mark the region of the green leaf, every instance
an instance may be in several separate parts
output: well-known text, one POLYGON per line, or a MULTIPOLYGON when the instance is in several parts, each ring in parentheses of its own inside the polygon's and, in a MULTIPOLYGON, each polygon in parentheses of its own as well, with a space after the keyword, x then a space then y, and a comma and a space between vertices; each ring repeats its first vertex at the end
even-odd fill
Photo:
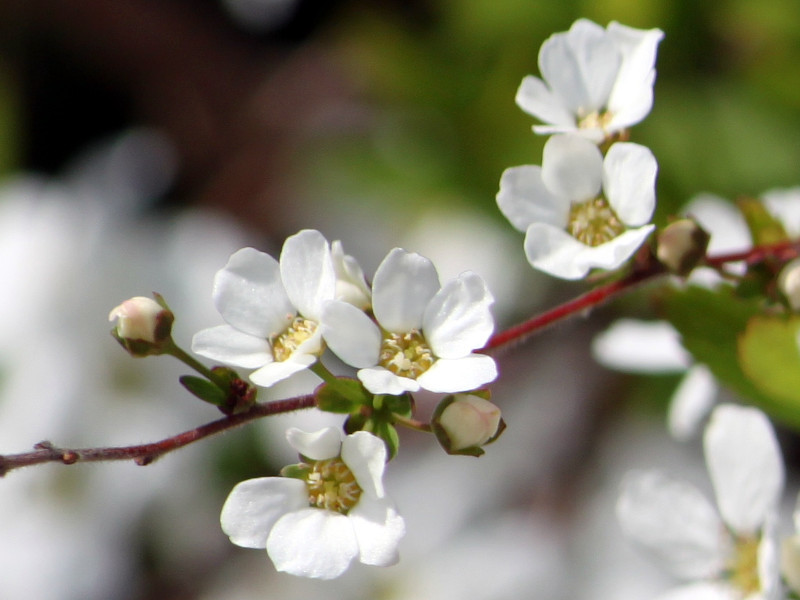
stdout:
POLYGON ((737 201, 737 205, 745 219, 752 238, 754 245, 767 245, 787 241, 789 238, 781 222, 772 215, 761 201, 749 198, 745 198, 737 201))
POLYGON ((334 381, 321 384, 315 391, 317 407, 328 412, 345 414, 358 412, 361 407, 366 405, 371 406, 373 396, 357 380, 348 378, 339 378, 334 381))
POLYGON ((696 287, 689 287, 682 290, 674 290, 664 298, 663 306, 665 315, 681 335, 683 344, 697 362, 705 364, 720 382, 746 400, 750 401, 775 417, 794 427, 800 428, 800 404, 789 400, 784 394, 777 396, 764 385, 764 374, 752 375, 759 371, 750 355, 756 347, 769 344, 767 330, 761 331, 756 327, 753 339, 744 342, 747 347, 747 372, 740 360, 740 337, 744 336, 750 322, 762 313, 762 303, 757 299, 743 299, 735 296, 728 287, 714 290, 696 287))
POLYGON ((219 406, 225 405, 226 396, 225 392, 215 384, 204 378, 186 375, 179 378, 180 383, 191 393, 198 398, 204 401, 219 406))
POLYGON ((739 340, 739 351, 742 368, 759 390, 775 400, 787 413, 787 419, 800 423, 800 349, 798 349, 797 336, 800 329, 800 316, 769 316, 763 315, 751 318, 739 340))

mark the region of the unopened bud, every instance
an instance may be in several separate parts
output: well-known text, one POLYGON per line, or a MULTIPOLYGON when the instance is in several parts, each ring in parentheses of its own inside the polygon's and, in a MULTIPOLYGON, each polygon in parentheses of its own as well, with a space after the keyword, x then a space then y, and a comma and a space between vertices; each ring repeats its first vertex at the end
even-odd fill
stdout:
POLYGON ((686 275, 693 270, 705 255, 710 238, 709 234, 692 219, 684 218, 670 224, 660 232, 657 242, 657 259, 671 271, 679 275, 686 275))
POLYGON ((475 394, 456 394, 447 397, 442 401, 435 412, 432 425, 438 440, 447 452, 453 454, 468 454, 478 456, 484 452, 480 447, 496 439, 505 427, 501 417, 501 411, 496 405, 475 394))
POLYGON ((170 339, 172 326, 174 319, 172 312, 167 308, 160 296, 156 296, 161 302, 145 297, 135 297, 127 300, 112 310, 109 315, 109 321, 117 321, 112 334, 123 347, 134 356, 144 356, 161 353, 164 346, 170 339))
POLYGON ((778 288, 785 298, 793 311, 800 311, 800 258, 795 258, 789 262, 782 268, 777 281, 778 288))

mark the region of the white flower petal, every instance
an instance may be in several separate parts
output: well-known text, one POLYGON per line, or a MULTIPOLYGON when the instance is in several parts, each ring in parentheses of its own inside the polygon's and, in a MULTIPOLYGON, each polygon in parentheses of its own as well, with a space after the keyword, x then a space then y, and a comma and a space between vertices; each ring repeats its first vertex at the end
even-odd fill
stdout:
POLYGON ((342 361, 356 368, 363 368, 373 366, 378 362, 382 339, 381 333, 378 327, 363 311, 348 303, 342 301, 334 300, 325 303, 322 314, 322 334, 328 346, 342 361))
POLYGON ((427 304, 440 288, 438 275, 431 261, 419 254, 407 252, 399 248, 394 248, 383 260, 376 272, 373 283, 373 308, 376 319, 385 330, 397 333, 406 333, 414 329, 421 329, 423 316, 427 304))
POLYGON ((562 98, 566 106, 575 114, 587 114, 604 108, 615 81, 620 62, 620 58, 614 43, 607 37, 603 28, 585 19, 578 19, 567 32, 553 35, 544 42, 539 53, 539 67, 543 77, 555 93, 562 98))
POLYGON ((365 431, 358 431, 346 437, 342 443, 341 454, 342 459, 354 475, 359 485, 365 494, 371 498, 380 498, 384 496, 384 491, 382 479, 386 462, 386 446, 381 439, 365 431))
POLYGON ((629 142, 619 142, 612 145, 607 154, 603 163, 603 188, 610 205, 620 219, 629 227, 638 227, 649 222, 655 208, 655 182, 657 170, 656 160, 649 148, 629 142))
POLYGON ((288 378, 297 373, 306 369, 317 360, 317 356, 309 354, 302 354, 295 352, 291 356, 289 360, 272 362, 251 373, 249 378, 255 384, 261 387, 270 387, 275 384, 288 378))
POLYGON ((267 538, 275 522, 286 513, 308 506, 308 492, 304 482, 296 479, 277 477, 269 477, 246 480, 236 485, 231 492, 222 508, 220 520, 222 529, 230 538, 233 543, 243 547, 265 549, 267 538))
POLYGON ((608 109, 613 115, 612 123, 615 129, 628 127, 641 121, 651 111, 653 100, 653 84, 655 77, 655 61, 658 44, 664 37, 663 32, 657 29, 645 30, 635 29, 613 22, 607 28, 608 35, 614 42, 623 58, 616 80, 608 101, 608 109))
POLYGON ((733 530, 741 534, 752 534, 758 531, 777 505, 784 486, 784 470, 782 458, 771 423, 762 412, 754 408, 725 404, 715 407, 704 435, 704 447, 706 460, 722 517, 733 530))
MULTIPOLYGON (((658 596, 656 600, 742 600, 742 596, 739 590, 728 584, 720 582, 700 582, 679 587, 658 596)), ((756 598, 748 597, 748 600, 756 600, 756 598)))
POLYGON ((353 527, 359 548, 359 561, 365 564, 379 566, 389 566, 394 564, 399 560, 398 543, 405 533, 405 524, 403 519, 397 512, 392 502, 385 498, 368 498, 362 497, 358 504, 348 513, 348 517, 353 527))
POLYGON ((374 394, 379 394, 400 395, 406 392, 417 392, 420 388, 420 384, 415 380, 405 377, 401 377, 382 367, 375 367, 360 369, 357 373, 357 377, 363 384, 367 390, 374 394))
POLYGON ((497 378, 497 368, 493 358, 482 354, 471 354, 462 358, 454 359, 439 359, 426 371, 417 378, 419 385, 430 391, 440 393, 452 393, 477 389, 497 378))
POLYGON ((772 215, 780 221, 789 236, 794 237, 800 236, 800 186, 786 189, 776 189, 770 190, 762 194, 761 198, 764 204, 772 215))
POLYGON ((425 310, 423 322, 423 332, 435 356, 442 358, 459 358, 484 345, 494 330, 494 322, 490 309, 494 299, 482 278, 473 272, 464 272, 457 278, 447 283, 432 299, 425 310))
POLYGON ((541 175, 541 166, 520 166, 506 169, 501 176, 500 189, 496 197, 497 204, 502 213, 517 230, 524 232, 530 224, 537 222, 544 222, 559 228, 566 228, 571 204, 567 198, 552 194, 543 183, 541 175))
POLYGON ((331 257, 336 277, 336 291, 335 298, 349 303, 365 310, 371 306, 371 291, 365 277, 363 270, 354 257, 344 253, 341 241, 336 240, 331 243, 331 257))
POLYGON ((615 269, 628 259, 641 245, 655 227, 651 225, 629 230, 607 243, 594 247, 587 246, 571 236, 566 232, 541 223, 535 223, 529 227, 525 240, 525 250, 528 260, 533 267, 560 278, 573 280, 585 277, 591 268, 615 269))
POLYGON ((288 324, 287 315, 293 316, 297 312, 287 296, 280 278, 278 262, 270 256, 251 248, 243 248, 232 255, 224 268, 217 272, 214 281, 213 297, 215 306, 226 322, 241 331, 257 337, 266 338, 285 329, 288 324))
POLYGON ((344 573, 352 561, 359 553, 358 545, 353 526, 345 515, 315 508, 309 508, 286 514, 276 522, 271 531, 266 544, 267 551, 277 570, 300 576, 324 579, 333 579, 344 573))
POLYGON ((686 483, 672 479, 658 472, 633 471, 626 475, 617 507, 617 515, 625 534, 652 552, 677 576, 690 579, 715 577, 724 568, 729 547, 726 543, 723 526, 711 503, 694 487, 686 483))
POLYGON ((566 198, 573 202, 581 202, 589 200, 599 195, 601 188, 603 173, 603 157, 597 146, 583 137, 571 134, 553 135, 545 144, 543 152, 541 177, 546 187, 554 195, 566 198))
POLYGON ((192 352, 213 360, 227 364, 245 368, 258 368, 273 361, 272 351, 266 339, 256 337, 242 332, 228 325, 222 325, 200 331, 193 336, 191 347, 192 352))
POLYGON ((560 97, 552 92, 542 80, 533 76, 526 76, 522 81, 517 91, 515 101, 522 110, 546 123, 558 125, 565 128, 574 129, 577 125, 574 114, 569 111, 560 97))
POLYGON ((342 445, 342 439, 343 435, 340 430, 334 427, 327 427, 317 431, 311 432, 306 432, 297 428, 291 427, 286 432, 286 438, 290 445, 300 454, 313 460, 325 460, 339 456, 342 445))
POLYGON ((669 408, 668 417, 668 428, 670 432, 676 439, 684 441, 693 437, 698 430, 700 424, 710 411, 718 394, 719 387, 713 375, 705 365, 698 364, 692 367, 685 375, 672 397, 669 408))
POLYGON ((320 321, 322 305, 326 300, 335 298, 336 278, 331 257, 329 244, 322 234, 315 230, 303 230, 285 240, 280 259, 280 273, 287 295, 299 313, 305 317, 320 321))
POLYGON ((681 344, 678 332, 666 321, 647 321, 625 318, 616 321, 607 329, 593 338, 592 353, 595 359, 604 366, 625 372, 642 373, 678 373, 686 371, 691 363, 691 357, 681 344))

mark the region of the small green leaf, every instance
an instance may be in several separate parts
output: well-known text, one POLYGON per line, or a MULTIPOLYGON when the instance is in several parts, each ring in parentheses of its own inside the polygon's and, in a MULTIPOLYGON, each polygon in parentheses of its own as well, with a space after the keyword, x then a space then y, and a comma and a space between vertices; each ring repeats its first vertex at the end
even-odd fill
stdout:
POLYGON ((754 245, 767 245, 787 241, 789 238, 781 222, 772 215, 761 201, 751 198, 739 199, 736 204, 744 217, 750 232, 754 245))
POLYGON ((750 319, 744 332, 740 337, 738 346, 742 368, 759 390, 775 400, 776 406, 775 410, 785 414, 784 419, 800 423, 800 349, 798 349, 797 337, 800 330, 800 316, 774 316, 760 315, 750 319))
POLYGON ((315 392, 317 407, 321 410, 334 413, 345 414, 358 412, 363 405, 371 406, 373 396, 366 390, 358 380, 347 378, 339 378, 334 381, 321 384, 315 392))
MULTIPOLYGON (((689 351, 697 362, 705 364, 721 383, 739 395, 742 399, 750 401, 787 424, 800 428, 800 404, 789 401, 784 393, 778 397, 764 381, 770 376, 758 371, 762 363, 751 356, 760 347, 777 341, 770 342, 768 333, 774 330, 756 327, 753 339, 749 340, 745 333, 752 320, 763 313, 762 302, 757 298, 743 299, 734 295, 728 287, 713 290, 697 287, 689 287, 681 290, 676 289, 664 298, 663 306, 665 315, 681 334, 683 346, 689 351), (745 352, 740 347, 740 337, 744 340, 745 352), (743 360, 746 355, 747 366, 743 360)), ((785 367, 786 359, 779 363, 785 367)))
POLYGON ((179 378, 180 383, 191 393, 198 398, 204 401, 212 404, 216 406, 224 406, 226 398, 226 393, 215 384, 204 378, 186 375, 179 378))

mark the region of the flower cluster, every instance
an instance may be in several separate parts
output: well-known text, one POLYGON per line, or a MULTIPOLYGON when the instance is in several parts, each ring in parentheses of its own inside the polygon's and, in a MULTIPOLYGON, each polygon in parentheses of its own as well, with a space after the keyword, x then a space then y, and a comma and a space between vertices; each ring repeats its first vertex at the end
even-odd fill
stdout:
MULTIPOLYGON (((397 560, 397 545, 404 532, 403 520, 385 495, 381 480, 385 463, 398 451, 397 422, 435 433, 447 453, 481 455, 481 447, 497 438, 504 427, 498 408, 488 401, 488 390, 479 389, 497 378, 495 360, 477 350, 485 345, 495 326, 490 309, 494 299, 481 277, 469 271, 442 285, 434 265, 425 257, 397 248, 389 252, 376 271, 371 287, 354 257, 345 254, 339 241, 330 244, 319 231, 304 230, 286 240, 279 260, 249 247, 235 252, 214 279, 213 300, 225 323, 196 333, 191 347, 196 353, 234 367, 251 369, 250 382, 266 388, 308 368, 325 380, 315 393, 316 405, 323 410, 348 414, 345 440, 335 428, 308 434, 291 428, 286 436, 304 462, 283 469, 282 477, 254 479, 240 483, 232 491, 222 511, 222 527, 236 545, 266 549, 276 568, 293 574, 325 579, 339 576, 355 558, 369 565, 389 565, 397 560), (409 393, 421 390, 449 394, 429 425, 413 421, 414 403, 409 393), (356 371, 357 380, 335 377, 320 360, 328 349, 356 371)), ((192 377, 190 390, 208 400, 206 389, 192 377)), ((239 376, 229 374, 220 386, 227 387, 239 376)), ((219 382, 219 370, 210 372, 219 382)))
POLYGON ((652 152, 644 146, 627 141, 627 128, 641 121, 650 111, 653 99, 654 67, 657 46, 663 35, 659 29, 643 31, 612 23, 605 29, 583 18, 575 22, 569 31, 551 36, 541 47, 538 61, 543 79, 531 76, 524 78, 517 94, 517 103, 524 110, 547 123, 533 128, 537 134, 554 134, 545 144, 541 166, 522 166, 509 168, 503 173, 497 198, 497 205, 514 227, 525 233, 524 252, 533 267, 556 277, 572 280, 585 278, 593 268, 616 270, 634 254, 655 228, 650 222, 655 206, 655 184, 657 164, 652 152))

